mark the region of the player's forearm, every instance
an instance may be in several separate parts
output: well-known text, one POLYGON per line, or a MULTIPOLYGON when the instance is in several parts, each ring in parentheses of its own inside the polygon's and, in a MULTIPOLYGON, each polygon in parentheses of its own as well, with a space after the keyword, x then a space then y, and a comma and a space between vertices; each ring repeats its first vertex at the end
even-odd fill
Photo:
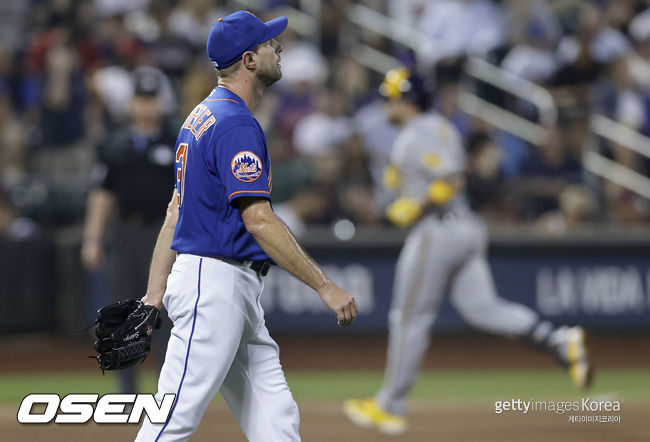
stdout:
POLYGON ((174 263, 176 258, 176 252, 171 249, 171 245, 173 237, 174 230, 169 228, 166 224, 159 233, 152 257, 150 266, 147 290, 147 295, 154 304, 158 306, 162 303, 162 298, 166 289, 166 281, 174 263))
POLYGON ((261 247, 274 261, 300 280, 317 291, 322 302, 336 314, 339 326, 345 326, 350 325, 358 313, 358 307, 352 295, 332 282, 324 272, 299 244, 288 228, 273 212, 268 201, 261 198, 241 198, 238 203, 242 214, 242 219, 247 230, 256 240, 261 247))
POLYGON ((116 200, 113 194, 106 190, 99 188, 95 188, 89 194, 84 227, 83 238, 84 242, 92 241, 99 242, 106 231, 107 226, 115 211, 116 200))
POLYGON ((315 290, 320 294, 331 282, 325 273, 303 249, 285 224, 271 211, 266 217, 249 230, 265 252, 280 266, 315 290))
POLYGON ((178 217, 178 210, 176 200, 176 193, 174 190, 174 194, 168 206, 166 217, 156 242, 150 266, 146 297, 142 300, 147 304, 153 305, 158 308, 162 308, 162 299, 166 289, 167 278, 171 270, 176 258, 176 252, 171 249, 171 245, 178 217))

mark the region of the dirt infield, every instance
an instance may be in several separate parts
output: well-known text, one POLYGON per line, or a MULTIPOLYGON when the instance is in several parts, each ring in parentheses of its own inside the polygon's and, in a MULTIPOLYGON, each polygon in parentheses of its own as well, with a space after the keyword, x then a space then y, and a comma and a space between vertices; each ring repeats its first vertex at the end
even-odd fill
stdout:
MULTIPOLYGON (((477 368, 534 368, 555 367, 554 361, 545 353, 529 347, 518 341, 488 335, 470 334, 435 337, 423 363, 424 369, 477 368)), ((293 336, 274 336, 280 347, 282 364, 288 370, 378 369, 384 366, 386 350, 386 336, 339 336, 335 338, 324 336, 293 336)), ((15 372, 44 371, 43 361, 48 361, 47 369, 51 371, 77 371, 85 369, 96 370, 98 365, 86 357, 93 353, 91 337, 68 339, 37 336, 3 338, 0 342, 0 373, 15 372)), ((592 336, 593 358, 597 367, 608 368, 650 368, 650 334, 638 334, 620 333, 592 336)), ((153 357, 145 360, 145 367, 154 368, 153 357)))
MULTIPOLYGON (((358 428, 348 422, 341 412, 340 403, 328 401, 301 401, 301 434, 304 442, 373 442, 394 441, 417 442, 446 441, 475 441, 496 442, 523 441, 540 442, 544 441, 565 442, 594 441, 650 441, 650 427, 647 423, 647 417, 650 413, 650 405, 629 404, 621 410, 622 423, 570 423, 567 415, 558 415, 554 413, 509 414, 495 415, 493 403, 461 402, 442 404, 431 401, 413 401, 409 417, 410 430, 401 437, 384 436, 374 431, 358 428)), ((10 441, 22 441, 111 442, 133 439, 139 427, 135 425, 18 425, 15 420, 15 410, 0 410, 0 439, 10 441)), ((246 442, 246 440, 229 411, 222 406, 213 406, 208 411, 192 441, 246 442)))

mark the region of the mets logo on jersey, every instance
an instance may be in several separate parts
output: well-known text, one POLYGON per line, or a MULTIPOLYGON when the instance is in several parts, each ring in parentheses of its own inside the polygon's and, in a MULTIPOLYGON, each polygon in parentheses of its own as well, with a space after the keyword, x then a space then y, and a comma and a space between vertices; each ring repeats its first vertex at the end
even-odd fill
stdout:
POLYGON ((262 163, 258 156, 249 151, 241 151, 234 156, 231 162, 231 170, 234 176, 239 180, 243 182, 252 182, 259 178, 262 174, 262 163))

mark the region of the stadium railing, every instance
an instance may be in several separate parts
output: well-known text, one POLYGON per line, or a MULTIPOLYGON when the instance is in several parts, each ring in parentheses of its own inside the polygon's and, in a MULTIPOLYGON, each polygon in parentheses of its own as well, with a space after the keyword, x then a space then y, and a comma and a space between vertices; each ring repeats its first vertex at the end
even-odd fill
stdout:
POLYGON ((598 152, 598 137, 599 137, 625 147, 646 158, 650 158, 650 138, 628 127, 602 115, 594 114, 590 117, 589 126, 592 134, 591 141, 587 143, 583 158, 583 166, 592 173, 634 192, 650 200, 650 179, 646 176, 617 162, 610 159, 598 152))

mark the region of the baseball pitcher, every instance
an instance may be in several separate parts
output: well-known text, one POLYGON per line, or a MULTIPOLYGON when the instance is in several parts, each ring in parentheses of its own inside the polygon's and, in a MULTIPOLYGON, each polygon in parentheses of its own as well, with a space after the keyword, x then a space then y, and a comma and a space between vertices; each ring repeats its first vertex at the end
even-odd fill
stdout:
POLYGON ((153 424, 146 419, 137 437, 138 441, 176 441, 189 439, 196 430, 207 407, 219 390, 248 439, 259 442, 295 442, 300 440, 298 409, 289 389, 280 364, 278 347, 266 328, 260 298, 264 277, 273 261, 316 290, 323 302, 336 314, 339 325, 349 325, 357 314, 357 306, 351 294, 336 286, 300 246, 287 228, 271 209, 271 164, 264 133, 251 113, 258 103, 265 88, 281 78, 280 57, 282 46, 275 38, 287 27, 287 17, 280 17, 265 23, 247 11, 238 11, 217 21, 208 36, 207 53, 217 71, 218 85, 188 116, 178 135, 175 154, 176 187, 154 251, 147 292, 143 304, 166 308, 173 325, 165 360, 159 378, 157 398, 168 392, 177 395, 166 424, 153 424))

